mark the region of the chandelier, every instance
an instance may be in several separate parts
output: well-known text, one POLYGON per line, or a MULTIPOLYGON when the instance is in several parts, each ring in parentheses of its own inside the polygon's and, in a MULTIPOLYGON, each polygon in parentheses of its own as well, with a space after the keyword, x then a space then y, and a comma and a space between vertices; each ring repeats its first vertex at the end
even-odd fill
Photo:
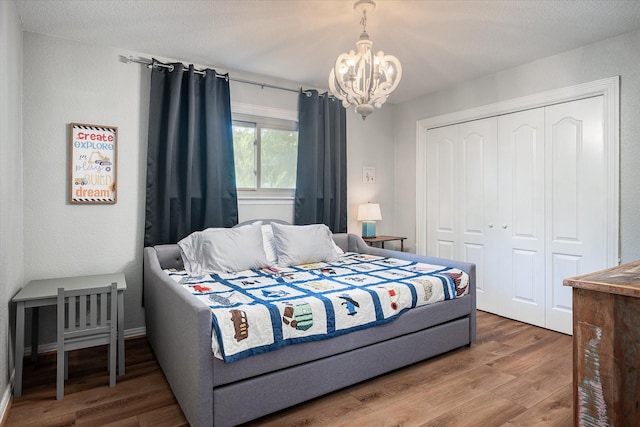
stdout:
POLYGON ((366 30, 367 14, 375 10, 375 2, 371 0, 357 0, 354 5, 355 12, 362 13, 361 23, 363 30, 359 40, 356 44, 357 52, 353 50, 338 56, 329 76, 329 87, 334 96, 341 100, 344 107, 355 106, 355 112, 361 116, 363 120, 377 108, 381 107, 400 82, 402 70, 400 63, 397 58, 391 55, 385 55, 382 51, 378 51, 374 56, 372 52, 372 43, 366 30))

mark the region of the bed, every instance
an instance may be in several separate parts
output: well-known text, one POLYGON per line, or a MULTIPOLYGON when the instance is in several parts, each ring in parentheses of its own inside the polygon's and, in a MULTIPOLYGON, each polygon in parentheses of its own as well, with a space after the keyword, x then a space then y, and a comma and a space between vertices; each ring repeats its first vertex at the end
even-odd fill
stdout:
MULTIPOLYGON (((369 247, 359 236, 344 233, 332 235, 333 243, 349 256, 356 254, 442 266, 464 272, 467 279, 465 292, 451 299, 406 310, 370 328, 354 327, 352 332, 335 334, 327 339, 300 340, 296 343, 226 362, 214 356, 212 344, 216 336, 216 323, 212 321, 212 307, 189 291, 171 274, 185 269, 184 250, 177 243, 144 248, 144 295, 147 336, 162 369, 189 423, 195 426, 230 426, 240 424, 385 373, 472 343, 476 338, 475 265, 462 262, 369 247)), ((285 315, 282 319, 288 326, 290 318, 285 315)), ((343 309, 351 308, 345 298, 343 309)), ((186 284, 191 287, 204 285, 186 284)))

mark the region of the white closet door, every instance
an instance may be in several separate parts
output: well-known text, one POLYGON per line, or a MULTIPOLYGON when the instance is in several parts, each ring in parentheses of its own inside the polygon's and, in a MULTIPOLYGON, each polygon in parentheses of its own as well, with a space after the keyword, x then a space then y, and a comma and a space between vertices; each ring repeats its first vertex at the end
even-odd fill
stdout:
POLYGON ((605 145, 604 96, 590 98, 432 129, 427 131, 427 254, 476 263, 477 278, 477 308, 568 334, 572 333, 572 288, 562 286, 563 279, 607 268, 615 263, 618 216, 612 206, 617 205, 617 147, 605 145))
POLYGON ((455 206, 459 212, 460 235, 459 239, 460 255, 462 260, 476 264, 477 284, 477 308, 497 314, 498 304, 498 254, 496 253, 497 211, 496 201, 497 197, 497 117, 490 118, 459 124, 460 155, 456 170, 459 175, 460 186, 455 195, 455 206))
POLYGON ((544 193, 545 189, 544 146, 544 108, 531 110, 500 116, 498 122, 498 214, 495 227, 499 242, 497 249, 499 256, 499 314, 517 320, 544 327, 545 323, 545 243, 544 193))
POLYGON ((427 220, 427 254, 449 259, 459 259, 459 254, 457 242, 459 237, 458 227, 459 205, 459 196, 456 192, 459 186, 457 170, 459 169, 458 152, 458 126, 448 126, 428 131, 427 140, 427 201, 428 205, 427 220))
POLYGON ((607 267, 607 206, 609 202, 607 193, 608 161, 604 144, 603 114, 603 96, 591 98, 546 107, 546 177, 547 264, 546 327, 566 333, 572 332, 572 297, 571 288, 562 286, 562 279, 602 269, 607 267))

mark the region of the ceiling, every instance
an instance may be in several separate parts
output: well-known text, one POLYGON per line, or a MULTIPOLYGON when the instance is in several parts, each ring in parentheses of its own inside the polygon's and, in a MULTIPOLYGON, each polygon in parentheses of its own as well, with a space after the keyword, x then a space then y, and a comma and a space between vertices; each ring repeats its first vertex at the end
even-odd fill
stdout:
MULTIPOLYGON (((353 9, 354 2, 349 0, 15 0, 24 30, 104 46, 109 46, 211 67, 223 72, 243 71, 295 82, 311 88, 326 89, 329 71, 339 53, 353 49, 361 31, 360 17, 353 9)), ((640 0, 376 0, 377 8, 368 18, 367 30, 373 43, 373 49, 397 56, 403 67, 403 76, 399 86, 389 99, 389 103, 398 103, 478 77, 516 66, 640 28, 640 0)))

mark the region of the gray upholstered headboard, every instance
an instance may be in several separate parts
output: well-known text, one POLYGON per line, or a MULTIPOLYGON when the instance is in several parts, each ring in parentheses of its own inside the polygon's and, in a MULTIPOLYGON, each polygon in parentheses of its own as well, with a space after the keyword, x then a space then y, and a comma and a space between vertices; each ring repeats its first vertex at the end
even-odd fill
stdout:
POLYGON ((160 265, 162 269, 173 268, 179 270, 183 270, 184 266, 180 250, 178 244, 165 244, 154 246, 157 256, 160 265))
POLYGON ((282 220, 274 219, 252 219, 254 220, 250 220, 244 221, 232 227, 233 228, 235 228, 241 226, 252 224, 255 222, 260 221, 264 224, 268 224, 273 223, 281 224, 290 225, 290 223, 282 220))

